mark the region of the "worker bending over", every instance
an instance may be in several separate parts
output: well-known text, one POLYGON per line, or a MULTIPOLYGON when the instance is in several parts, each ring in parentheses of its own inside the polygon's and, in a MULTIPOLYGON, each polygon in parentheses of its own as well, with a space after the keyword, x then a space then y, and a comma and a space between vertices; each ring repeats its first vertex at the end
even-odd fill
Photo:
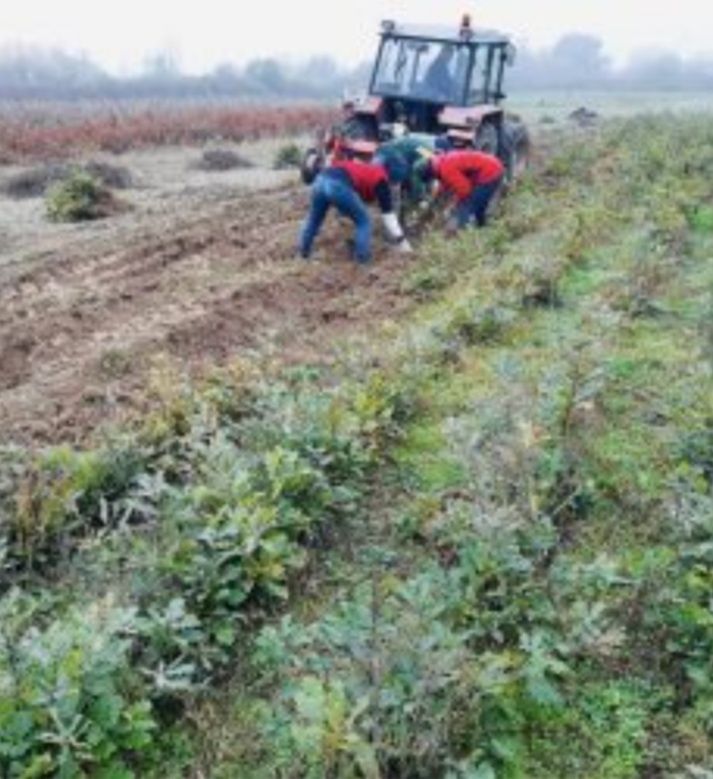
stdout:
POLYGON ((451 147, 446 136, 437 136, 413 133, 405 135, 382 144, 377 151, 374 161, 378 164, 382 164, 387 170, 391 184, 396 185, 405 197, 407 206, 412 206, 424 199, 427 194, 426 186, 420 173, 422 165, 437 151, 446 151, 451 147))
POLYGON ((484 152, 469 150, 459 150, 437 155, 430 159, 424 171, 425 180, 436 178, 445 192, 456 199, 455 215, 457 228, 461 229, 475 222, 480 228, 486 224, 488 206, 502 183, 505 170, 503 163, 495 156, 484 152))
POLYGON ((310 211, 301 233, 300 246, 301 256, 306 259, 310 256, 313 243, 321 228, 329 209, 333 206, 343 215, 352 220, 355 225, 354 252, 359 263, 368 263, 371 258, 372 227, 366 203, 377 202, 382 213, 383 223, 389 239, 403 251, 412 251, 394 210, 387 172, 383 165, 350 160, 338 160, 318 174, 312 188, 310 211))

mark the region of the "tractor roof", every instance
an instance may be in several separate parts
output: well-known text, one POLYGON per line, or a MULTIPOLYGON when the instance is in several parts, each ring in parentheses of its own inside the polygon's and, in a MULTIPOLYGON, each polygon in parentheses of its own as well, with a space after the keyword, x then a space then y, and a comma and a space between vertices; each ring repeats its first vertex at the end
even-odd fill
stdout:
POLYGON ((415 25, 411 24, 405 25, 390 21, 382 22, 381 36, 385 37, 408 38, 450 43, 460 43, 506 45, 511 42, 509 36, 494 30, 472 28, 468 27, 466 32, 462 26, 445 26, 415 25))

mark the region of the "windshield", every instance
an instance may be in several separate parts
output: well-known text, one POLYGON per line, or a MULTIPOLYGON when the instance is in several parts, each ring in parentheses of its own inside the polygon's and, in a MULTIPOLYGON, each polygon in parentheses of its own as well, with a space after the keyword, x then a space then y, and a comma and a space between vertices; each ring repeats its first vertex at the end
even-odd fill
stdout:
POLYGON ((418 40, 390 38, 384 41, 373 85, 373 92, 380 95, 427 100, 440 103, 459 103, 463 101, 468 68, 469 51, 467 46, 449 43, 430 42, 418 40))
POLYGON ((469 88, 469 102, 476 104, 487 102, 490 98, 491 94, 491 80, 493 72, 493 68, 494 48, 486 46, 477 46, 475 54, 473 71, 469 88))

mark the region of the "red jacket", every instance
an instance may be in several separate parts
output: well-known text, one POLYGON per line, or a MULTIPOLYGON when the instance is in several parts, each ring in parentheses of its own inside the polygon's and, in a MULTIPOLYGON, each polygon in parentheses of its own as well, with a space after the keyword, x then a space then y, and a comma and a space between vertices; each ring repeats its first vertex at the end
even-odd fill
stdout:
POLYGON ((475 187, 491 183, 502 177, 505 169, 503 163, 495 156, 484 152, 466 151, 454 151, 434 157, 432 161, 436 175, 443 185, 445 189, 451 192, 461 201, 469 197, 475 187))
POLYGON ((380 191, 389 188, 388 176, 385 168, 379 165, 351 160, 338 160, 332 163, 331 167, 345 171, 357 193, 365 202, 369 203, 379 200, 380 191))

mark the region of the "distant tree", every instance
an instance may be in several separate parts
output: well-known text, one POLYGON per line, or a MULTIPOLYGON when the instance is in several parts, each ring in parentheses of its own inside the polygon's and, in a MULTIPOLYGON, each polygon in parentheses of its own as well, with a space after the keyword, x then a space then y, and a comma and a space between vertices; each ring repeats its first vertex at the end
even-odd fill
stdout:
POLYGON ((181 77, 181 72, 178 55, 173 51, 167 49, 151 54, 145 58, 143 70, 145 75, 151 78, 159 80, 174 80, 181 77))
POLYGON ((71 54, 55 49, 46 49, 16 46, 6 48, 0 51, 0 94, 11 97, 69 97, 80 92, 96 92, 107 86, 111 78, 84 54, 71 54))
POLYGON ((259 59, 249 63, 245 69, 244 75, 248 83, 257 87, 260 92, 276 95, 283 95, 289 93, 288 82, 282 67, 278 61, 274 59, 259 59))
POLYGON ((650 51, 638 53, 631 61, 623 74, 624 78, 635 86, 656 89, 680 88, 686 82, 686 77, 684 64, 678 55, 667 51, 650 51))
POLYGON ((314 84, 323 83, 333 83, 340 79, 341 73, 339 66, 333 58, 328 56, 316 56, 311 58, 296 69, 295 75, 299 80, 314 84))
MULTIPOLYGON (((183 75, 177 54, 169 49, 154 53, 145 60, 143 70, 138 76, 119 78, 110 75, 85 55, 35 47, 14 46, 0 49, 0 98, 72 99, 83 98, 185 98, 217 95, 238 97, 247 96, 269 99, 305 98, 336 101, 343 92, 363 91, 368 85, 372 64, 369 60, 351 69, 343 68, 330 56, 315 56, 303 63, 288 65, 274 58, 256 59, 242 69, 230 63, 221 64, 203 76, 183 75)), ((614 71, 601 40, 594 36, 576 33, 565 36, 543 51, 520 46, 515 68, 508 77, 509 89, 586 88, 603 87, 673 89, 713 89, 713 58, 685 59, 669 51, 650 51, 637 54, 626 67, 614 71)))
POLYGON ((551 53, 550 64, 552 80, 564 84, 572 83, 582 85, 601 83, 609 77, 611 64, 603 50, 603 43, 599 38, 585 34, 574 33, 563 36, 554 46, 551 53))
POLYGON ((223 63, 212 69, 214 70, 203 79, 207 92, 222 95, 236 95, 245 90, 245 86, 242 80, 241 74, 235 66, 229 63, 223 63))

